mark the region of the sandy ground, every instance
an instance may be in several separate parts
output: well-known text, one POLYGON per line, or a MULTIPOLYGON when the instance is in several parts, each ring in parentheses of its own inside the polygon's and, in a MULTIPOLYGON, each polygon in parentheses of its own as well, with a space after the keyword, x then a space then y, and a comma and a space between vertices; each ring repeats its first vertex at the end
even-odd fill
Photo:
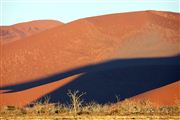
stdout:
POLYGON ((179 116, 155 116, 147 115, 149 116, 143 115, 138 115, 122 116, 77 116, 76 118, 72 116, 60 116, 56 115, 58 116, 24 116, 8 117, 0 117, 1 120, 130 120, 134 119, 141 120, 179 120, 180 118, 179 116))

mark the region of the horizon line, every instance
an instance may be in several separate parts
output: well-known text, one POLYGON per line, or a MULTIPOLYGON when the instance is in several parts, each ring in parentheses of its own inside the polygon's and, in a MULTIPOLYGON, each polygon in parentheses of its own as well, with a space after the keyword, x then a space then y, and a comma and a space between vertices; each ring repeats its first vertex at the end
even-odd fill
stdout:
POLYGON ((96 17, 100 16, 98 17, 108 15, 121 14, 126 13, 141 12, 155 11, 162 12, 167 12, 180 14, 180 12, 168 11, 162 10, 164 11, 160 10, 138 10, 136 11, 130 11, 120 12, 110 13, 98 15, 96 15, 85 17, 75 19, 71 21, 67 22, 57 19, 53 19, 49 18, 45 19, 38 19, 30 20, 19 22, 15 22, 14 24, 2 25, 0 23, 0 26, 11 26, 23 23, 31 22, 36 21, 47 21, 45 20, 49 21, 47 20, 52 21, 58 21, 64 23, 62 24, 67 24, 77 20, 85 19, 86 18, 96 17))
POLYGON ((58 21, 64 23, 62 24, 67 24, 77 20, 86 19, 87 18, 96 17, 100 16, 98 17, 103 16, 109 15, 120 14, 126 13, 141 12, 146 12, 150 11, 165 12, 175 13, 179 14, 180 12, 178 11, 179 12, 169 11, 162 10, 164 11, 160 10, 133 10, 135 11, 131 11, 119 12, 111 13, 96 15, 94 15, 86 17, 78 18, 68 22, 66 22, 62 20, 49 18, 45 19, 36 19, 30 20, 19 22, 14 22, 16 23, 5 25, 7 24, 3 25, 0 24, 0 26, 11 26, 23 23, 37 21, 47 21, 45 20, 49 21, 47 20, 52 21, 58 21))

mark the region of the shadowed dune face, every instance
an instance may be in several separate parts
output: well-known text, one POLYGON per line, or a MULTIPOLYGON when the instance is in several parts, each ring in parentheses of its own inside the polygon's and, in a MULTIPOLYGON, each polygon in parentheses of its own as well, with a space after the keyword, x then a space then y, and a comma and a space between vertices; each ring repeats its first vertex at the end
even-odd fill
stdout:
MULTIPOLYGON (((140 12, 117 14, 93 17, 77 20, 59 27, 54 28, 29 37, 27 37, 20 41, 15 41, 10 44, 3 45, 2 52, 2 63, 1 67, 2 71, 1 76, 1 85, 4 91, 8 90, 12 91, 10 92, 0 94, 2 96, 11 102, 6 103, 5 101, 0 102, 3 104, 16 104, 18 100, 11 101, 9 96, 15 96, 16 94, 31 95, 31 99, 27 99, 21 104, 24 105, 45 95, 52 92, 53 100, 58 100, 53 97, 60 93, 64 97, 67 88, 77 89, 76 82, 81 81, 78 85, 80 85, 78 89, 87 92, 83 85, 87 87, 84 83, 92 83, 101 86, 101 82, 105 81, 105 87, 99 90, 99 95, 106 87, 107 95, 111 94, 115 96, 113 90, 118 90, 117 94, 125 96, 121 98, 127 98, 158 87, 172 83, 180 79, 172 77, 175 74, 170 72, 171 68, 176 75, 176 68, 178 67, 172 66, 170 67, 165 65, 161 67, 165 69, 164 72, 159 65, 151 66, 147 65, 147 66, 123 69, 119 68, 115 69, 111 69, 101 72, 92 71, 87 73, 85 72, 79 72, 68 76, 65 72, 85 66, 101 63, 105 61, 110 61, 115 59, 150 58, 177 56, 180 52, 179 46, 180 40, 179 38, 180 22, 178 13, 173 13, 153 11, 146 11, 144 12, 140 12), (126 83, 126 78, 134 83, 131 92, 137 87, 143 88, 128 94, 123 93, 125 90, 118 88, 125 82, 129 88, 131 88, 130 84, 126 83), (147 77, 154 74, 148 74, 149 72, 155 73, 156 70, 161 71, 165 74, 166 78, 161 79, 153 76, 154 80, 147 77), (15 86, 22 83, 26 86, 26 83, 32 83, 27 85, 31 87, 21 88, 21 90, 14 89, 14 87, 4 87, 7 86, 15 86), (42 79, 39 83, 40 78, 45 78, 52 75, 56 75, 56 73, 64 73, 60 78, 56 76, 48 79, 42 79), (149 86, 143 87, 142 81, 148 81, 146 82, 154 81, 154 84, 150 84, 149 86), (137 70, 140 76, 142 72, 146 72, 144 77, 137 76, 132 72, 137 70), (62 86, 61 79, 67 82, 66 88, 62 86), (109 87, 109 94, 107 88, 111 80, 115 82, 109 87), (134 75, 134 79, 128 78, 128 73, 134 75), (108 79, 100 77, 110 74, 112 73, 108 79), (49 85, 50 87, 46 90, 42 92, 41 87, 45 88, 49 85), (74 76, 80 76, 76 79, 68 78, 74 76), (119 78, 122 78, 122 82, 118 82, 119 78), (112 87, 112 86, 116 85, 117 89, 112 87), (171 77, 166 76, 169 72, 170 76, 171 77), (66 81, 74 81, 70 83, 66 81), (59 84, 62 88, 58 88, 59 84), (119 73, 125 73, 123 75, 119 73), (136 83, 135 81, 141 81, 136 83), (36 96, 34 90, 36 90, 36 96), (36 84, 37 81, 39 85, 36 84)), ((100 102, 106 102, 105 100, 113 101, 113 99, 108 99, 102 98, 98 98, 100 102)), ((93 91, 89 89, 90 99, 93 95, 93 91)), ((128 93, 128 89, 124 86, 126 91, 128 93)), ((61 95, 57 98, 60 100, 61 95)), ((157 73, 161 76, 163 74, 157 73)))
POLYGON ((22 39, 27 37, 38 33, 52 28, 55 27, 62 25, 64 23, 58 22, 60 21, 46 20, 36 20, 38 21, 34 21, 22 23, 9 26, 0 26, 0 33, 1 41, 3 44, 11 42, 17 40, 22 39))
MULTIPOLYGON (((75 90, 86 91, 88 95, 84 97, 86 102, 95 101, 99 103, 116 102, 116 95, 123 99, 127 98, 143 93, 147 91, 167 85, 177 81, 180 79, 180 66, 179 62, 180 60, 180 56, 175 57, 163 58, 131 59, 122 59, 110 61, 93 65, 86 66, 61 73, 56 74, 45 78, 38 79, 38 80, 10 86, 1 87, 2 92, 1 97, 4 99, 1 99, 1 104, 14 104, 15 101, 19 105, 24 105, 33 100, 33 97, 39 98, 43 93, 47 94, 52 97, 50 102, 58 102, 67 103, 69 100, 67 93, 68 89, 75 90), (32 96, 25 99, 21 100, 24 98, 12 99, 8 98, 12 97, 20 94, 22 96, 29 94, 32 96), (38 92, 35 90, 39 90, 38 92)), ((158 105, 171 105, 175 104, 175 100, 179 98, 178 93, 174 93, 175 97, 171 95, 164 95, 165 100, 161 100, 157 99, 158 105), (171 100, 167 102, 170 96, 171 100)), ((144 98, 153 99, 152 95, 148 97, 144 96, 144 98)), ((178 87, 174 87, 173 90, 178 90, 178 87)), ((172 91, 166 91, 166 94, 173 92, 172 91)), ((154 99, 156 98, 154 95, 154 99)))

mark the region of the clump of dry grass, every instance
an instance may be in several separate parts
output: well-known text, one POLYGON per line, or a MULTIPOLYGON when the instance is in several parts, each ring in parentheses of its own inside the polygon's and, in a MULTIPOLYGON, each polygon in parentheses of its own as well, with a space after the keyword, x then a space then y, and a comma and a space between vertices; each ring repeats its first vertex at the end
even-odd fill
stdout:
POLYGON ((50 103, 49 104, 50 98, 51 97, 45 97, 43 103, 42 100, 32 103, 32 106, 34 107, 28 107, 29 109, 29 113, 34 114, 51 114, 55 112, 56 110, 56 108, 54 104, 50 103))
POLYGON ((62 113, 64 114, 68 114, 70 109, 69 106, 68 106, 64 104, 56 103, 58 104, 52 103, 50 103, 50 97, 48 97, 46 96, 45 98, 40 100, 41 101, 36 101, 30 105, 26 107, 28 110, 28 114, 33 114, 38 115, 36 114, 41 115, 50 115, 62 113))
POLYGON ((178 103, 176 106, 167 106, 157 107, 153 105, 150 101, 146 100, 135 101, 131 100, 124 100, 120 102, 118 98, 117 100, 117 104, 115 105, 110 103, 108 104, 99 104, 95 102, 85 103, 82 98, 85 93, 81 93, 78 91, 71 91, 69 90, 67 94, 69 96, 70 100, 70 104, 68 105, 63 104, 59 103, 55 104, 54 103, 50 103, 50 97, 45 97, 43 100, 37 101, 28 106, 21 108, 20 108, 13 106, 1 106, 0 109, 0 115, 56 115, 54 114, 61 115, 70 115, 76 117, 80 115, 130 115, 179 115, 180 113, 180 107, 178 103))
POLYGON ((25 108, 21 108, 13 106, 1 106, 0 109, 0 115, 18 115, 27 114, 27 109, 25 108))
POLYGON ((112 109, 111 114, 118 114, 122 115, 135 114, 152 114, 154 113, 156 108, 155 108, 151 102, 143 100, 141 101, 125 100, 123 101, 118 104, 117 105, 116 107, 112 109))
POLYGON ((88 103, 81 108, 81 112, 77 114, 86 114, 91 115, 89 114, 98 115, 108 115, 108 113, 110 108, 110 104, 104 104, 104 105, 96 103, 97 102, 92 102, 88 103))
POLYGON ((180 106, 162 106, 164 107, 160 107, 157 111, 157 113, 161 115, 165 114, 168 115, 168 114, 171 115, 180 115, 180 106))

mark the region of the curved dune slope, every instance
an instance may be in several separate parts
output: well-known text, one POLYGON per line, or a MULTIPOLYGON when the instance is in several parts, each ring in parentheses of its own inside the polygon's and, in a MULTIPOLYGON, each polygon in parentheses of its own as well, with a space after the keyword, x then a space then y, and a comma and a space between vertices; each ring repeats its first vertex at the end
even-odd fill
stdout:
POLYGON ((142 94, 136 96, 131 99, 143 99, 147 100, 147 99, 154 103, 158 104, 159 105, 173 105, 178 104, 178 100, 180 99, 180 93, 179 95, 180 87, 180 81, 177 81, 177 82, 164 86, 160 88, 158 88, 154 90, 149 91, 142 94))
MULTIPOLYGON (((180 51, 179 46, 180 41, 179 37, 180 23, 179 14, 175 13, 152 11, 145 11, 143 12, 138 12, 108 15, 93 17, 77 20, 59 27, 53 28, 35 35, 27 37, 20 41, 15 41, 10 44, 6 44, 2 46, 1 85, 3 91, 16 89, 16 87, 9 87, 19 85, 17 84, 31 83, 29 88, 23 88, 20 90, 15 90, 14 92, 4 93, 0 94, 0 97, 4 98, 0 103, 3 104, 25 105, 49 93, 54 92, 53 94, 58 93, 66 92, 66 86, 62 85, 61 81, 80 81, 86 78, 89 73, 84 76, 84 71, 77 72, 71 71, 73 73, 67 76, 67 71, 89 65, 96 65, 103 62, 117 59, 144 58, 169 57, 179 55, 180 51), (24 101, 20 104, 16 98, 12 101, 11 97, 17 95, 21 96, 21 92, 24 101), (41 79, 53 75, 63 73, 60 78, 56 76, 49 79, 41 79), (30 82, 35 82, 41 80, 41 84, 37 85, 30 82), (24 99, 24 96, 30 96, 30 99, 24 99), (49 81, 47 85, 42 80, 49 81), (79 77, 77 79, 72 76, 76 75, 79 77), (55 91, 57 88, 61 91, 55 91), (34 90, 37 92, 35 96, 34 90), (63 90, 60 90, 61 86, 63 90)), ((145 71, 147 75, 140 78, 137 76, 133 76, 142 81, 153 81, 145 78, 149 78, 148 73, 152 73, 151 69, 155 71, 165 67, 167 71, 162 72, 167 74, 169 70, 176 70, 176 64, 169 67, 169 66, 164 65, 157 68, 155 63, 150 70, 148 66, 149 61, 146 59, 146 64, 141 67, 136 68, 136 67, 129 68, 127 63, 127 69, 122 69, 106 71, 99 73, 99 72, 92 75, 91 76, 95 77, 90 79, 98 81, 104 79, 107 83, 104 87, 103 85, 98 90, 108 89, 108 83, 113 82, 113 79, 117 80, 126 79, 128 72, 120 76, 117 75, 123 71, 129 71, 130 77, 134 70, 140 71, 138 74, 145 71), (99 77, 112 72, 116 73, 114 79, 113 75, 107 79, 99 77), (114 71, 120 71, 118 73, 114 71)), ((151 85, 148 89, 144 89, 128 96, 124 95, 124 98, 147 91, 178 80, 178 78, 170 78, 169 82, 165 77, 162 81, 158 81, 161 78, 155 77, 157 81, 163 84, 156 84, 156 86, 151 85), (168 82, 164 82, 165 78, 168 82)), ((116 94, 115 91, 107 91, 107 92, 104 98, 111 94, 116 94)), ((70 84, 76 87, 76 83, 71 82, 67 84, 73 88, 70 84)), ((91 97, 91 93, 93 98, 93 93, 89 92, 91 97)), ((156 63, 160 63, 158 59, 156 63)), ((127 79, 132 80, 132 77, 127 79)), ((89 78, 85 80, 88 82, 89 78)), ((136 60, 134 60, 135 64, 136 60)))
POLYGON ((11 42, 17 40, 25 38, 25 37, 33 35, 46 30, 63 24, 64 23, 58 22, 60 21, 48 20, 35 20, 37 21, 26 22, 13 25, 9 26, 0 26, 0 33, 1 41, 3 44, 11 42))

